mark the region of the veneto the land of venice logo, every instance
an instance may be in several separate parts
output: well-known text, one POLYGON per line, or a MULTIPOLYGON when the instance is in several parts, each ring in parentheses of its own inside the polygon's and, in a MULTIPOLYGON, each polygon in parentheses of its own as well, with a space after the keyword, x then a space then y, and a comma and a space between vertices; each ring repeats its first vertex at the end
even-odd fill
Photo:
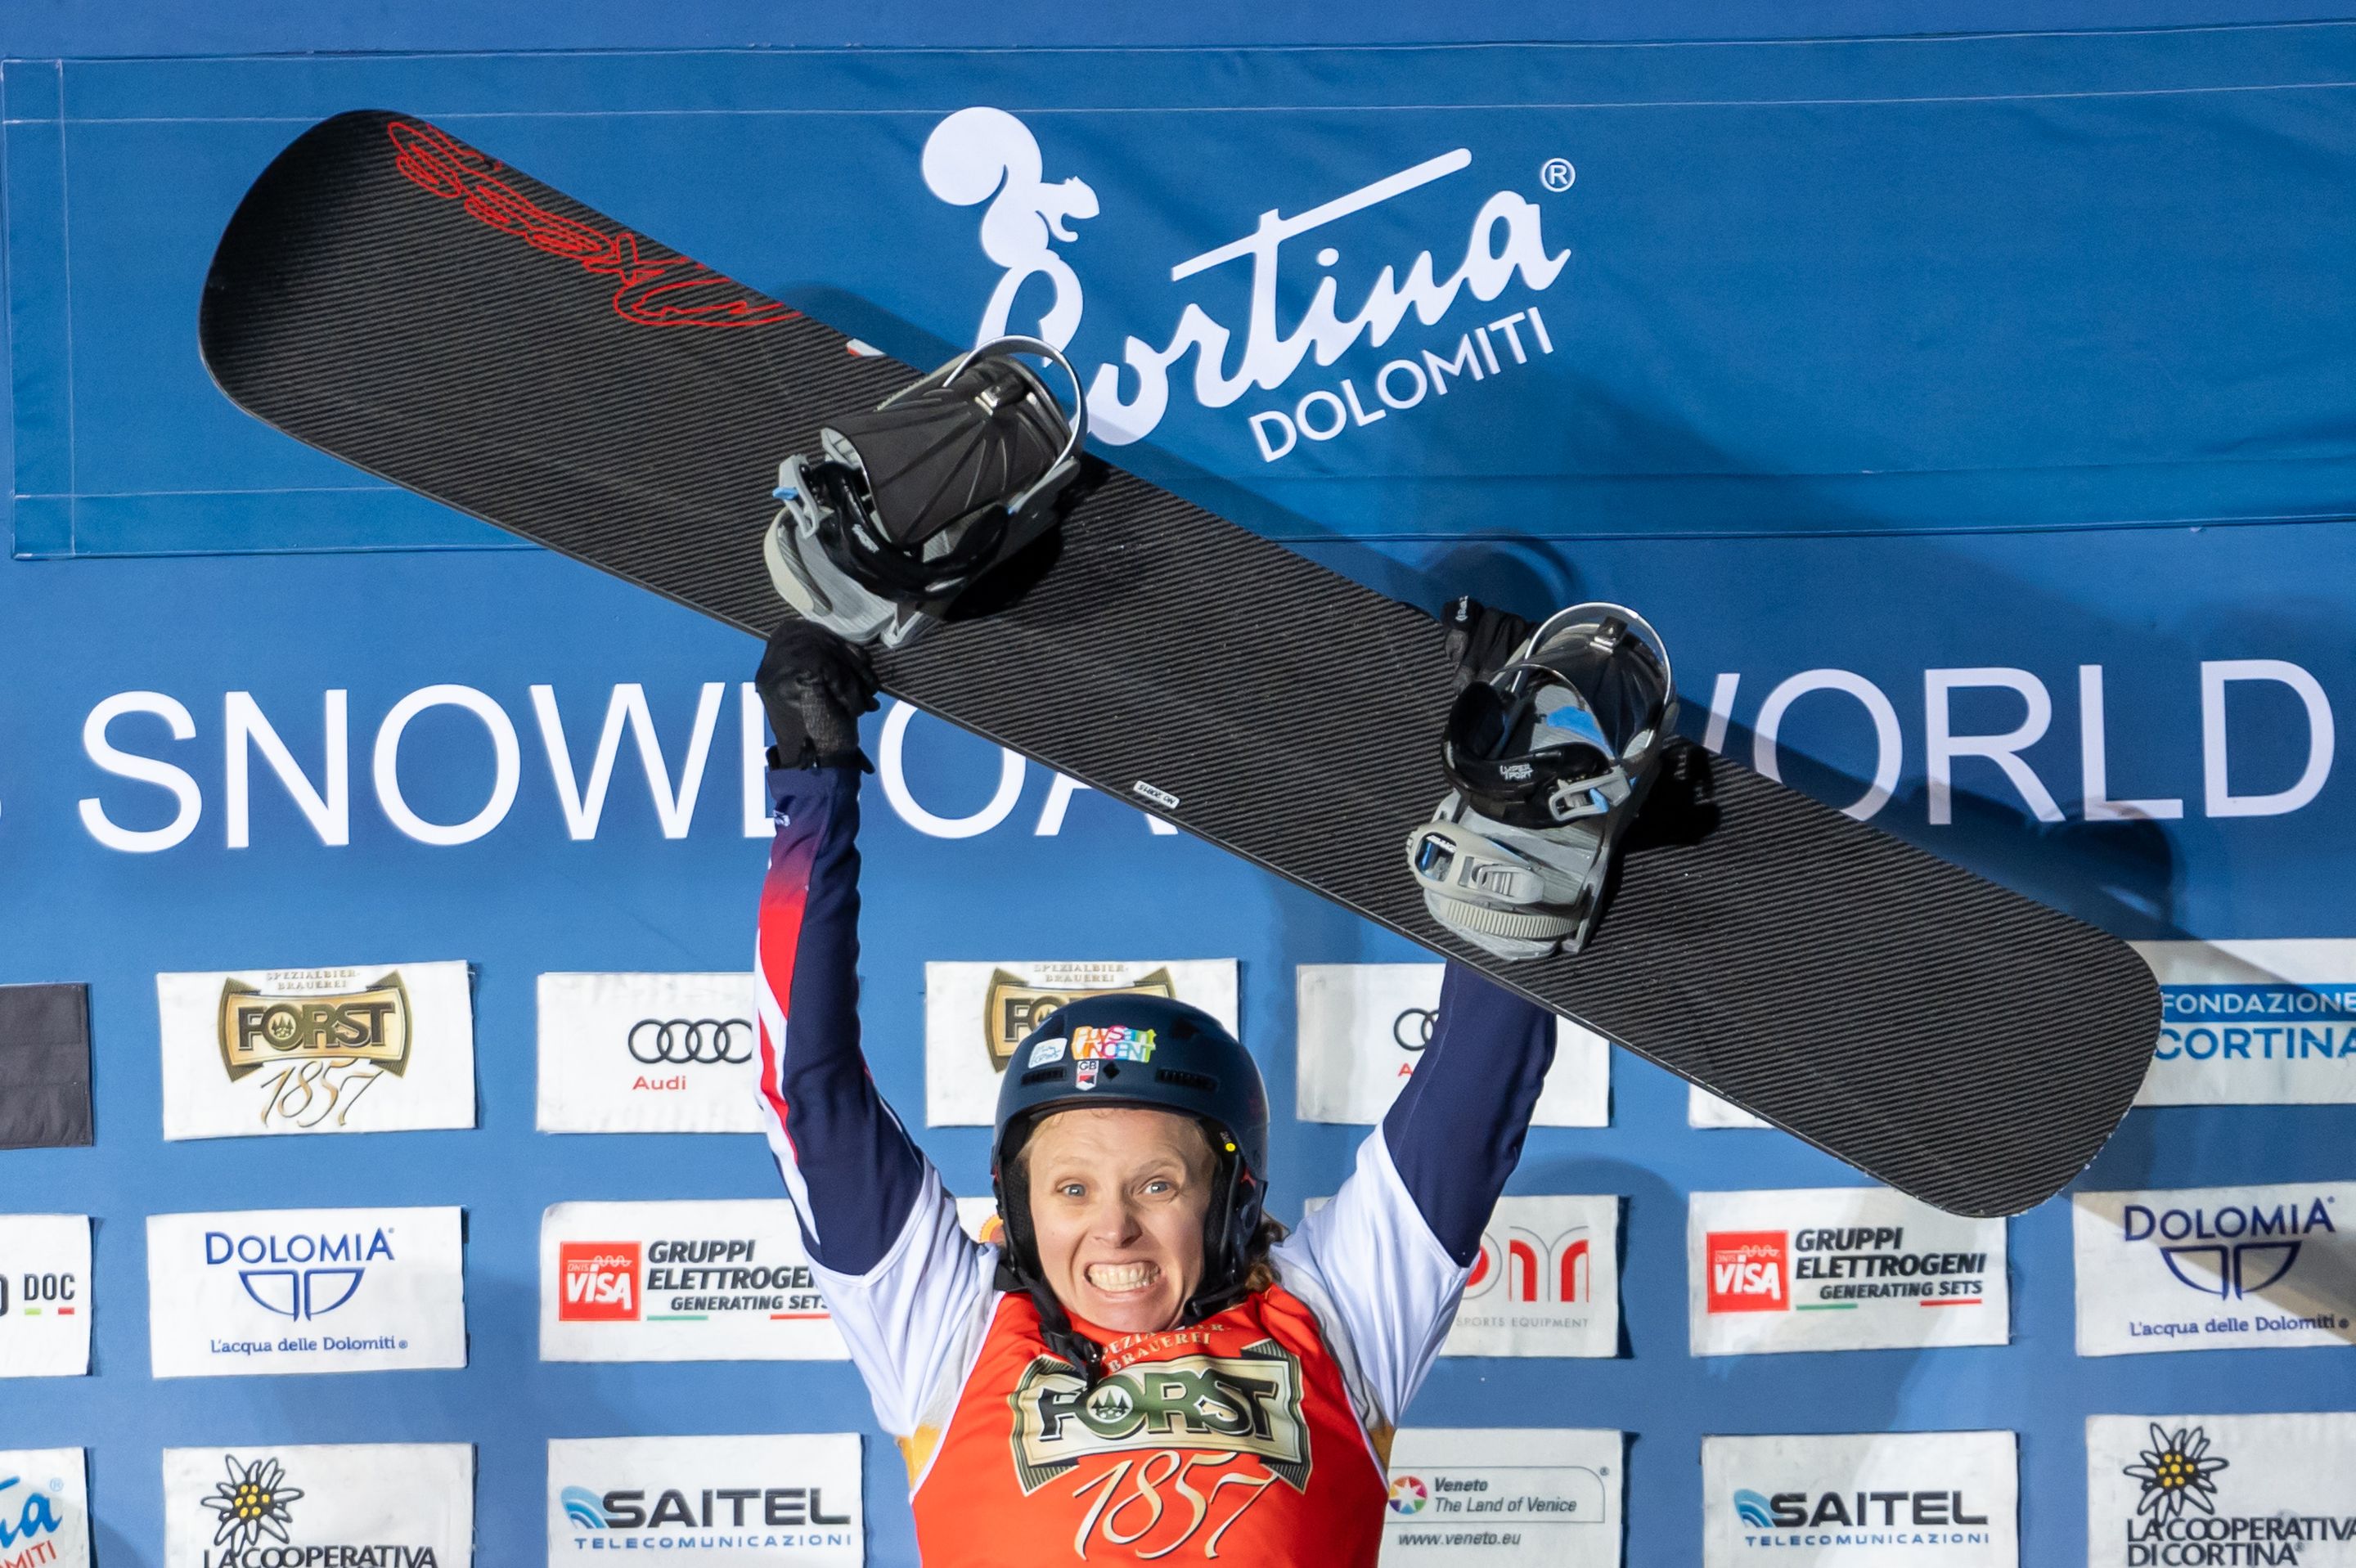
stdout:
MULTIPOLYGON (((1238 351, 1233 330, 1195 300, 1185 304, 1162 344, 1127 335, 1120 365, 1099 363, 1086 386, 1091 435, 1116 446, 1143 439, 1162 421, 1179 363, 1193 353, 1192 395, 1205 409, 1227 409, 1249 393, 1285 388, 1307 360, 1326 368, 1359 344, 1387 346, 1410 315, 1427 328, 1449 319, 1452 333, 1410 343, 1376 368, 1339 378, 1249 415, 1248 424, 1263 461, 1277 462, 1302 442, 1321 443, 1555 352, 1551 333, 1535 297, 1497 320, 1458 311, 1462 303, 1496 301, 1516 280, 1532 297, 1551 288, 1570 260, 1569 250, 1549 250, 1537 202, 1502 188, 1472 211, 1460 261, 1451 267, 1429 249, 1382 266, 1354 313, 1343 315, 1335 269, 1343 254, 1330 238, 1306 257, 1327 273, 1290 330, 1280 324, 1276 303, 1286 243, 1466 170, 1474 158, 1458 146, 1290 216, 1268 207, 1252 232, 1172 264, 1173 283, 1237 263, 1249 268, 1250 304, 1238 351)), ((1087 304, 1082 278, 1056 247, 1080 239, 1075 225, 1099 217, 1097 191, 1076 175, 1050 180, 1037 137, 1018 117, 994 107, 970 107, 944 118, 928 136, 920 165, 929 191, 952 206, 983 206, 980 246, 1002 272, 983 311, 977 342, 1023 332, 1064 349, 1079 328, 1087 304), (1026 287, 1037 311, 1024 320, 1015 315, 1026 287)), ((1568 160, 1551 159, 1539 176, 1549 190, 1567 190, 1576 176, 1568 160)))

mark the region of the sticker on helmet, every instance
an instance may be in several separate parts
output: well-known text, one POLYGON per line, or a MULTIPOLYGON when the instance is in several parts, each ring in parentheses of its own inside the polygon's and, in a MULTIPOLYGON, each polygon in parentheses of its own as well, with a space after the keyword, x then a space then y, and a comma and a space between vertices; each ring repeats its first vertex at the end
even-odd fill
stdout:
POLYGON ((1093 1090, 1097 1085, 1100 1064, 1097 1060, 1080 1060, 1075 1063, 1075 1085, 1077 1090, 1084 1091, 1093 1090))
POLYGON ((1074 1029, 1070 1040, 1075 1059, 1093 1059, 1146 1062, 1151 1060, 1155 1048, 1155 1032, 1152 1029, 1137 1029, 1125 1025, 1081 1026, 1074 1029))
POLYGON ((1066 1053, 1066 1042, 1062 1038, 1040 1041, 1033 1045, 1027 1059, 1026 1067, 1033 1069, 1061 1061, 1066 1053))

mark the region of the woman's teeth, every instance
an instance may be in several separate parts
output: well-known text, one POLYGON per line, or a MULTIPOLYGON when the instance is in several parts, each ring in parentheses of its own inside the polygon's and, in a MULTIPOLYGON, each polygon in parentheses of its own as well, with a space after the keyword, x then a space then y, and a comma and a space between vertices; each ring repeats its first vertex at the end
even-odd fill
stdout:
POLYGON ((1101 1292, 1116 1293, 1138 1290, 1151 1283, 1159 1273, 1157 1266, 1148 1261, 1121 1264, 1097 1264, 1088 1265, 1084 1274, 1087 1282, 1101 1292))

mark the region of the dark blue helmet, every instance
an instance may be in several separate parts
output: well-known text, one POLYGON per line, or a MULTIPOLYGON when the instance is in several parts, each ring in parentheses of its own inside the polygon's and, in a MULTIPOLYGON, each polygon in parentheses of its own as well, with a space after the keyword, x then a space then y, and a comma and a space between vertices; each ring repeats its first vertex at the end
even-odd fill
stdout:
POLYGON ((1173 1000, 1132 993, 1087 997, 1056 1008, 1022 1041, 1009 1062, 1000 1084, 991 1160, 993 1188, 1006 1232, 1000 1266, 1001 1289, 1043 1289, 1026 1192, 1008 1190, 1007 1172, 1033 1125, 1051 1112, 1092 1106, 1151 1108, 1191 1116, 1204 1125, 1217 1162, 1206 1225, 1204 1278, 1185 1314, 1190 1322, 1210 1315, 1240 1298, 1250 1263, 1250 1243, 1264 1213, 1269 1115, 1264 1083, 1253 1058, 1216 1019, 1200 1008, 1173 1000))

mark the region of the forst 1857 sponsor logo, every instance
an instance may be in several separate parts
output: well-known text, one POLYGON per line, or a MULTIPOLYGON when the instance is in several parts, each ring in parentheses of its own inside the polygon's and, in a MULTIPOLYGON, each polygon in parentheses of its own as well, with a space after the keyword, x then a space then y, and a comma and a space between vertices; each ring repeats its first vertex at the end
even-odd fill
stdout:
POLYGON ((1906 1245, 1906 1227, 1900 1225, 1806 1227, 1791 1231, 1711 1232, 1707 1236, 1708 1310, 1712 1313, 1809 1310, 1851 1310, 1867 1301, 1912 1300, 1925 1306, 1981 1304, 1990 1259, 1985 1252, 1913 1251, 1906 1245))
POLYGON ((700 1322, 728 1315, 766 1316, 771 1319, 821 1318, 829 1316, 809 1264, 765 1262, 757 1238, 734 1237, 559 1243, 559 1322, 700 1322))
POLYGON ((1091 1385, 1062 1360, 1042 1355, 1024 1371, 1013 1394, 1015 1470, 1026 1496, 1093 1456, 1180 1448, 1215 1455, 1249 1455, 1298 1490, 1305 1487, 1310 1463, 1308 1435, 1301 1409, 1304 1388, 1300 1362, 1272 1341, 1263 1341, 1238 1356, 1194 1355, 1146 1362, 1113 1371, 1091 1385))
POLYGON ((223 1069, 232 1083, 261 1073, 263 1123, 283 1123, 306 1129, 326 1125, 343 1125, 362 1096, 384 1077, 404 1075, 411 1055, 413 1016, 406 988, 397 969, 360 985, 354 971, 289 972, 279 985, 264 988, 230 978, 222 986, 217 1028, 223 1069))

